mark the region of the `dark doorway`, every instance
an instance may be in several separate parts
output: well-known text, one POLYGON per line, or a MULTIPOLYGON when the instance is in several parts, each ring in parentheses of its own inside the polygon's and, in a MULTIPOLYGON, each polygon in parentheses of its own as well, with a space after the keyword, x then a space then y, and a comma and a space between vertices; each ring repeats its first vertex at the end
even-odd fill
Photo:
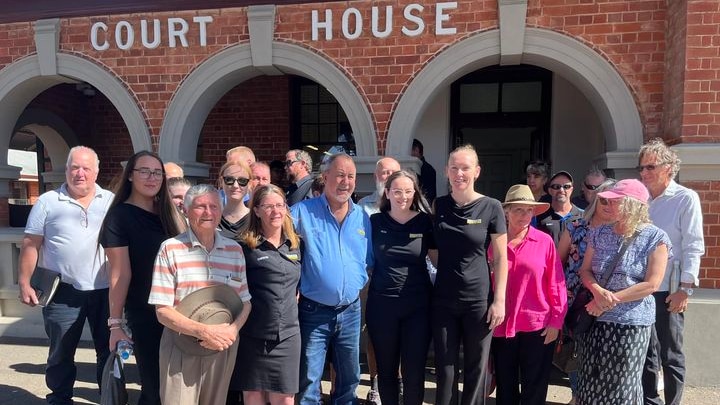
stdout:
POLYGON ((511 185, 525 182, 524 168, 529 161, 539 159, 548 160, 550 148, 550 116, 552 81, 552 72, 541 68, 527 65, 505 67, 493 66, 470 73, 453 83, 451 89, 451 148, 470 143, 475 147, 479 156, 482 172, 475 189, 484 194, 503 200, 506 191, 511 185))

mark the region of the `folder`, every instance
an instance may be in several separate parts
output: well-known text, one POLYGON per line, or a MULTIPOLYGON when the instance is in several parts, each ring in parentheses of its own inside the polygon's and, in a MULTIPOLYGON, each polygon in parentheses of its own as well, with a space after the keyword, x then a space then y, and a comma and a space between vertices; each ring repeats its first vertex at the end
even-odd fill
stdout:
POLYGON ((42 267, 37 266, 32 275, 30 282, 31 287, 35 290, 40 306, 45 306, 50 302, 56 291, 61 281, 61 276, 59 272, 42 267))

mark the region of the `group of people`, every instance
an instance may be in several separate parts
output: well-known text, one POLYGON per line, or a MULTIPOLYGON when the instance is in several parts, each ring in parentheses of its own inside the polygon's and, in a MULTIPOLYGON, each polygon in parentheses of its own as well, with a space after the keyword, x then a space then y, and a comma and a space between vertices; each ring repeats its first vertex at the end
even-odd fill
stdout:
POLYGON ((112 193, 96 184, 100 161, 92 149, 77 146, 69 152, 65 185, 40 197, 29 218, 19 262, 20 300, 31 306, 39 302, 29 280, 36 265, 60 271, 62 284, 43 313, 50 344, 46 373, 49 404, 71 404, 75 376, 74 353, 86 318, 90 325, 98 362, 98 383, 105 361, 121 339, 133 343, 142 387, 139 403, 218 404, 287 405, 321 403, 321 382, 327 357, 334 372, 331 404, 356 404, 360 373, 360 334, 365 323, 369 337, 368 357, 374 358, 373 388, 380 392, 374 403, 417 405, 423 403, 427 353, 432 342, 437 380, 436 405, 484 403, 492 373, 496 378, 498 404, 544 404, 556 342, 562 334, 566 311, 582 286, 594 295, 585 310, 597 319, 588 333, 574 337, 580 341, 582 364, 570 377, 576 404, 661 402, 657 390, 657 371, 664 370, 666 404, 679 404, 684 376, 682 349, 683 312, 698 280, 699 258, 704 252, 698 194, 674 182, 680 160, 662 141, 652 140, 640 150, 638 170, 642 180, 609 181, 601 171, 592 170, 583 180, 584 211, 572 202, 573 176, 564 170, 549 176, 549 165, 535 161, 527 167, 527 184, 512 185, 502 202, 484 195, 474 188, 482 169, 473 146, 460 146, 449 154, 446 170, 450 193, 429 202, 425 195, 432 170, 418 176, 389 157, 380 158, 375 169, 376 191, 356 204, 353 200, 357 173, 353 157, 340 153, 327 158, 320 177, 312 176, 312 158, 302 150, 288 150, 284 167, 291 185, 285 190, 271 183, 269 165, 259 162, 248 147, 230 149, 215 184, 192 185, 154 152, 142 151, 130 157, 112 193), (205 318, 207 302, 220 302, 223 317, 217 322, 217 307, 205 318))

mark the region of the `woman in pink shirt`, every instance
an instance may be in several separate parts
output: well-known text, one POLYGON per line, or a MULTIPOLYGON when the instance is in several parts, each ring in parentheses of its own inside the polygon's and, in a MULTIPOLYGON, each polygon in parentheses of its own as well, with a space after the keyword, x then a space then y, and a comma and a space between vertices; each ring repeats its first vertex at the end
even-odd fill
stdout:
POLYGON ((553 242, 550 236, 530 226, 531 218, 549 209, 549 203, 536 202, 528 185, 514 185, 508 190, 503 206, 508 224, 508 278, 506 292, 506 318, 493 332, 492 350, 495 369, 497 388, 496 402, 501 405, 532 404, 545 404, 555 342, 562 327, 567 307, 567 297, 563 270, 553 242))

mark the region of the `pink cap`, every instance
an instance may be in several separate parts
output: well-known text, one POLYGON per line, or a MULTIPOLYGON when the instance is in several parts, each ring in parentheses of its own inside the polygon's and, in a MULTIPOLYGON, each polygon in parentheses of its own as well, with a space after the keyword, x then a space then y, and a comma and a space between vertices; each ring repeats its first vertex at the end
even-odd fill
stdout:
POLYGON ((598 196, 607 199, 615 199, 627 196, 646 204, 649 198, 649 192, 643 183, 635 179, 625 179, 617 182, 613 188, 599 193, 598 196))

